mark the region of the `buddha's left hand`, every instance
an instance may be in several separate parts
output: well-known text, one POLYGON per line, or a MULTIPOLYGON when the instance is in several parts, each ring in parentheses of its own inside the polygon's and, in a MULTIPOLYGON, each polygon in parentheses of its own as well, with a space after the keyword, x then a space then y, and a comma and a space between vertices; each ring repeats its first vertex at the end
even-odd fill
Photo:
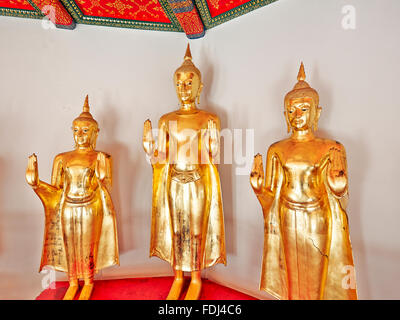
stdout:
POLYGON ((207 124, 207 128, 204 132, 203 137, 203 141, 205 141, 205 145, 207 149, 210 153, 213 158, 218 154, 219 148, 219 135, 218 131, 217 126, 214 120, 210 119, 207 124))
POLYGON ((99 152, 97 156, 97 159, 95 168, 95 172, 96 176, 101 183, 104 182, 105 177, 106 179, 107 172, 106 161, 106 157, 104 153, 100 152, 99 152))
POLYGON ((339 148, 333 147, 329 150, 329 160, 330 160, 328 168, 328 181, 330 185, 334 192, 339 193, 343 192, 347 185, 346 166, 346 160, 343 152, 339 148))

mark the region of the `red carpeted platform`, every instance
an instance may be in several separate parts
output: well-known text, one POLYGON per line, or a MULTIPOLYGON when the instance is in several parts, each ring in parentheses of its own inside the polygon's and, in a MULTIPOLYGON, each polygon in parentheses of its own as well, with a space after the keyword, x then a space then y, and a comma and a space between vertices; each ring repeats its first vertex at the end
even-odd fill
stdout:
MULTIPOLYGON (((107 280, 96 280, 91 299, 94 300, 164 300, 167 296, 173 281, 173 277, 154 277, 150 278, 138 278, 107 280)), ((200 300, 257 300, 256 298, 218 284, 208 280, 203 280, 203 285, 200 300)), ((36 299, 39 300, 55 300, 62 299, 67 289, 68 285, 68 281, 57 281, 53 289, 49 288, 43 291, 36 299)), ((181 299, 185 296, 191 278, 187 278, 181 299)), ((77 299, 80 292, 78 292, 77 299)))

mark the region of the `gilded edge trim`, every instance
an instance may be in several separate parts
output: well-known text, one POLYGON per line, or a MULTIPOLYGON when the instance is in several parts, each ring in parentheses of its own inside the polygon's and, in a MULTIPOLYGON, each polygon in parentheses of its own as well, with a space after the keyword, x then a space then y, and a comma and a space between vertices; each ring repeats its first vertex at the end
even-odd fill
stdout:
POLYGON ((265 6, 274 2, 279 0, 251 0, 248 2, 230 10, 219 15, 213 18, 210 13, 209 6, 208 8, 207 0, 194 0, 206 28, 209 29, 235 18, 245 14, 258 8, 265 6))
POLYGON ((44 15, 35 11, 35 8, 31 8, 34 10, 15 9, 11 8, 0 7, 0 15, 5 16, 9 16, 27 18, 40 19, 44 17, 44 15))
MULTIPOLYGON (((107 26, 129 28, 148 30, 167 31, 174 31, 178 32, 182 31, 181 28, 178 28, 174 19, 171 18, 165 7, 166 6, 161 3, 165 0, 159 0, 159 2, 162 6, 168 17, 171 21, 171 24, 166 23, 154 22, 140 21, 124 19, 90 16, 85 16, 73 0, 60 0, 61 2, 77 23, 80 23, 94 25, 107 26)), ((174 14, 171 12, 172 16, 174 14)))

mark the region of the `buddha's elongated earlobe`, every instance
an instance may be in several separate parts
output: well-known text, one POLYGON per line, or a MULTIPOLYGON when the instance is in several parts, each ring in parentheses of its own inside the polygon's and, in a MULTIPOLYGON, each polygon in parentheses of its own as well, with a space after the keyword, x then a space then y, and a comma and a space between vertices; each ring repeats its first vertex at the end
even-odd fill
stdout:
POLYGON ((290 133, 291 132, 291 128, 290 123, 288 118, 287 113, 288 112, 284 111, 284 114, 287 126, 287 133, 290 133))
POLYGON ((322 108, 321 107, 317 107, 316 109, 315 118, 314 116, 313 130, 315 133, 318 129, 318 123, 320 116, 322 108))
POLYGON ((200 97, 203 87, 203 83, 200 84, 200 85, 196 99, 197 101, 197 105, 201 104, 200 103, 200 97))
POLYGON ((91 146, 93 149, 93 151, 96 147, 96 144, 98 136, 99 129, 97 129, 93 134, 91 140, 91 146))

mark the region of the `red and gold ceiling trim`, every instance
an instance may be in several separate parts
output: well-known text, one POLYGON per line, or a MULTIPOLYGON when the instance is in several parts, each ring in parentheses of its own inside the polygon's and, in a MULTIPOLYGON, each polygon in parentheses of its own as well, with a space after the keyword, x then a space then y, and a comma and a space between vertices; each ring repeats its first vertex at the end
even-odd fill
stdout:
POLYGON ((206 28, 209 29, 232 19, 245 14, 258 8, 265 6, 279 0, 210 0, 194 0, 199 11, 203 22, 206 28))
POLYGON ((71 14, 77 23, 130 28, 149 30, 168 31, 174 31, 179 32, 183 31, 173 13, 166 0, 156 1, 158 0, 117 0, 113 1, 107 0, 60 0, 71 14))
POLYGON ((59 1, 60 0, 27 0, 38 13, 42 13, 44 15, 59 28, 70 29, 75 29, 75 22, 69 13, 59 1))
POLYGON ((44 16, 41 12, 37 12, 35 8, 26 0, 0 0, 0 15, 9 16, 28 18, 40 19, 44 17, 44 16))
POLYGON ((0 0, 0 15, 24 17, 37 19, 46 17, 54 23, 57 27, 70 29, 74 29, 76 23, 150 30, 185 32, 188 38, 193 39, 203 37, 206 30, 258 8, 269 4, 278 0, 0 0))
POLYGON ((203 37, 205 33, 205 29, 201 19, 193 1, 194 0, 167 0, 172 10, 188 38, 193 39, 199 38, 203 37))

